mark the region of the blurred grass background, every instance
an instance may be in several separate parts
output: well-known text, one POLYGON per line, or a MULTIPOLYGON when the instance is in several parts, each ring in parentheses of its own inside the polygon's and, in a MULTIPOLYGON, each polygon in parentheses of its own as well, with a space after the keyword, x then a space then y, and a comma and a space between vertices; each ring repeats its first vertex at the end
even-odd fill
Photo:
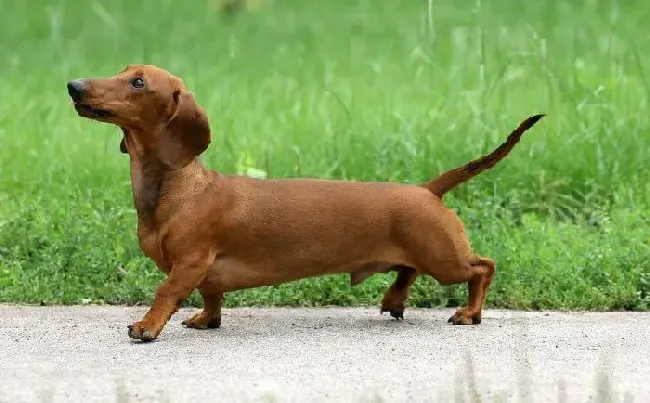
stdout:
MULTIPOLYGON (((464 163, 495 148, 522 119, 537 112, 547 114, 502 164, 454 191, 446 200, 464 220, 476 251, 497 260, 497 275, 488 297, 488 306, 530 309, 650 309, 650 170, 646 160, 650 150, 649 78, 650 32, 644 28, 650 9, 643 2, 616 0, 517 2, 506 0, 451 1, 361 0, 276 0, 256 3, 230 14, 217 2, 59 0, 41 3, 0 0, 0 94, 0 301, 39 303, 149 303, 162 276, 138 248, 126 156, 119 153, 120 130, 77 117, 69 102, 64 84, 72 78, 115 74, 127 64, 152 62, 183 78, 210 116, 214 142, 202 157, 208 167, 230 173, 264 168, 271 177, 309 177, 417 182, 464 163)), ((330 276, 228 294, 225 305, 376 305, 395 275, 376 275, 361 286, 350 287, 348 276, 330 276)), ((451 306, 465 303, 466 286, 444 288, 427 278, 418 278, 409 301, 416 306, 451 306)))

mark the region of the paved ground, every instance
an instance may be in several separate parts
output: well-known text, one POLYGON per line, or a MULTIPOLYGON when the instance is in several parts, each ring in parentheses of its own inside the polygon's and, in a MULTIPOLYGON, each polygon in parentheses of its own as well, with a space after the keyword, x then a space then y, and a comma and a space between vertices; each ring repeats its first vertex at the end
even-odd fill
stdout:
POLYGON ((468 400, 472 389, 490 401, 588 401, 600 393, 615 396, 614 401, 650 401, 650 313, 563 314, 485 311, 483 325, 466 327, 447 325, 446 320, 453 310, 407 310, 401 323, 380 315, 376 309, 225 309, 221 329, 202 331, 182 328, 179 321, 194 310, 183 310, 174 316, 157 341, 145 344, 129 340, 126 325, 139 318, 146 308, 103 307, 22 307, 0 306, 0 402, 154 402, 241 402, 266 401, 289 402, 333 402, 454 401, 454 392, 464 393, 468 400))

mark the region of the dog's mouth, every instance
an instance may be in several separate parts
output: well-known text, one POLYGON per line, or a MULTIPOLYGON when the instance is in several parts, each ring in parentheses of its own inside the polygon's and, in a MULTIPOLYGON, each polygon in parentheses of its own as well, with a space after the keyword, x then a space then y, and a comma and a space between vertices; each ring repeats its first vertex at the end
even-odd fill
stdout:
POLYGON ((115 117, 114 113, 110 111, 105 109, 97 108, 87 104, 75 103, 74 106, 79 116, 83 117, 92 118, 108 118, 115 117))

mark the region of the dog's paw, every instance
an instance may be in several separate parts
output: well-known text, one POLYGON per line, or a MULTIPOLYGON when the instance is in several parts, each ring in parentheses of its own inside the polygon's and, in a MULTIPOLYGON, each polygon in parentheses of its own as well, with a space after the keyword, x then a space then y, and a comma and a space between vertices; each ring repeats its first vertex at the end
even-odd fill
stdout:
POLYGON ((140 340, 146 342, 154 340, 158 336, 155 332, 147 327, 142 321, 140 321, 128 326, 128 334, 130 338, 140 340))
POLYGON ((397 320, 404 319, 403 313, 403 309, 402 311, 393 310, 382 308, 380 310, 380 314, 382 314, 386 312, 389 312, 390 316, 396 319, 397 320))
POLYGON ((380 310, 380 314, 387 312, 389 312, 390 316, 397 320, 404 319, 404 313, 405 307, 403 302, 394 302, 392 298, 387 295, 382 301, 380 310))
POLYGON ((453 316, 448 319, 448 323, 456 325, 466 325, 481 324, 481 314, 476 315, 472 315, 464 309, 458 309, 453 316))
POLYGON ((182 321, 182 325, 189 328, 200 329, 204 329, 219 328, 221 324, 221 316, 214 317, 210 317, 204 310, 193 315, 182 321))

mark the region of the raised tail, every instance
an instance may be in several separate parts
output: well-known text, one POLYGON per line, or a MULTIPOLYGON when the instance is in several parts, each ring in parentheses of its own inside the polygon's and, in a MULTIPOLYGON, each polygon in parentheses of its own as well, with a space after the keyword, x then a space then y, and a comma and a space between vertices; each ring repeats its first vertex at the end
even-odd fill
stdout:
POLYGON ((458 185, 471 179, 484 171, 492 168, 500 161, 505 158, 518 142, 523 134, 545 115, 539 114, 528 118, 521 123, 507 138, 505 142, 488 155, 481 157, 462 166, 446 172, 442 174, 435 179, 420 185, 441 198, 446 193, 458 185))

